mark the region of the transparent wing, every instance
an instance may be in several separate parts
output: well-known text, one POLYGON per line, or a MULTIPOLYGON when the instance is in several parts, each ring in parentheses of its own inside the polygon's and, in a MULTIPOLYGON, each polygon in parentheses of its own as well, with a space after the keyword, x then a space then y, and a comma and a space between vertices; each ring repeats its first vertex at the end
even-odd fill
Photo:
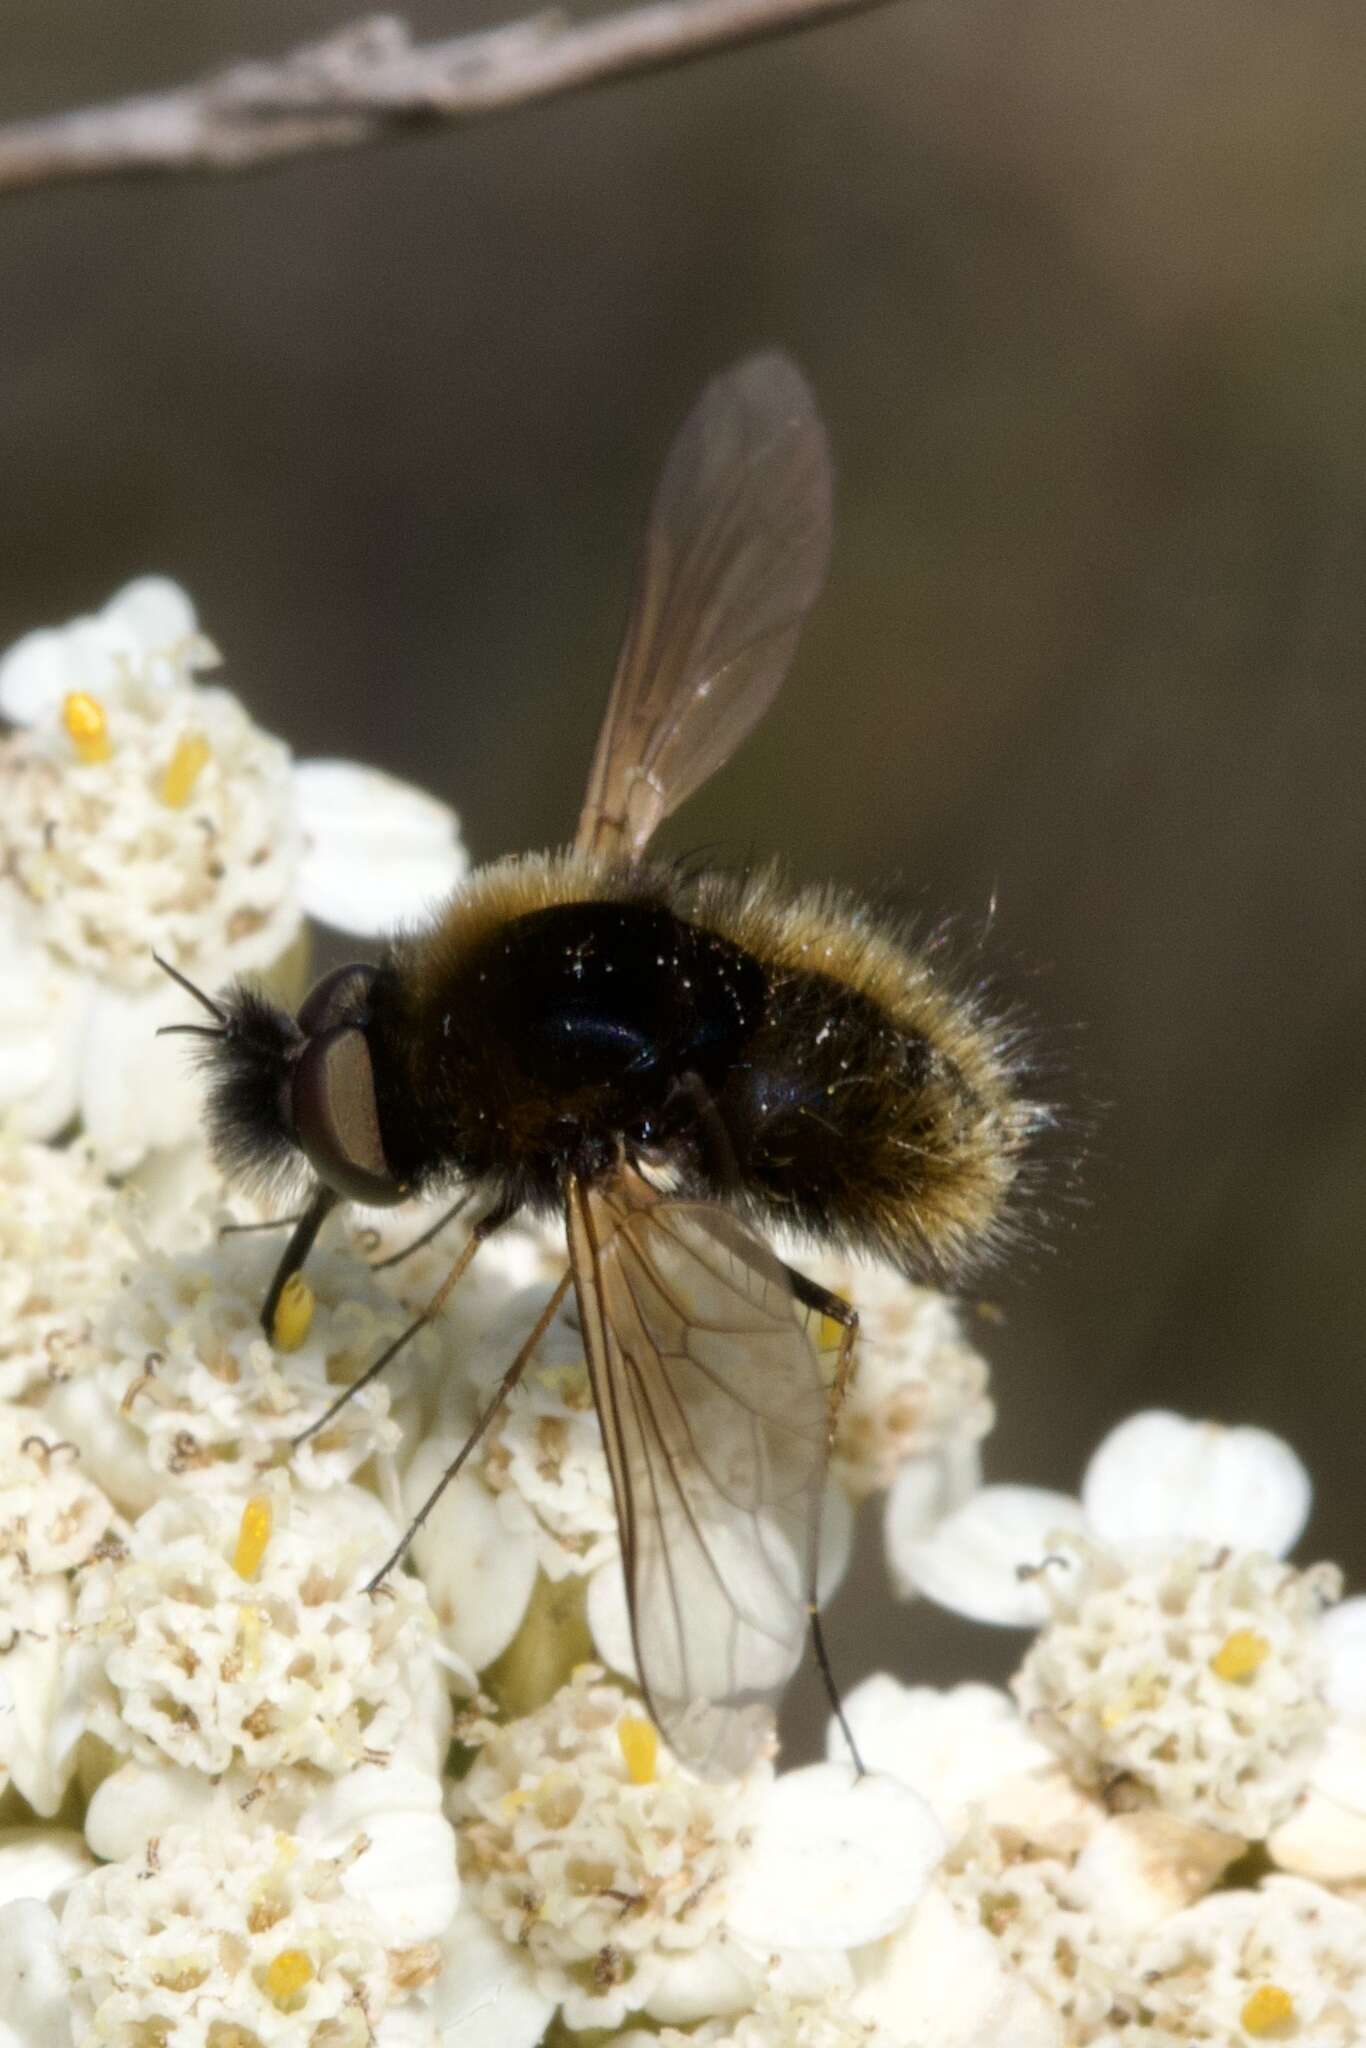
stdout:
POLYGON ((802 623, 825 578, 831 535, 831 470, 827 441, 810 389, 793 362, 779 353, 749 357, 708 384, 672 446, 653 501, 628 624, 575 842, 579 851, 639 859, 658 824, 719 767, 763 715, 786 673, 802 623))
POLYGON ((723 1208, 663 1197, 637 1174, 624 1170, 604 1183, 572 1185, 567 1206, 570 1245, 594 1395, 603 1430, 618 1514, 626 1601, 637 1672, 649 1709, 677 1755, 709 1776, 737 1775, 767 1738, 769 1710, 797 1666, 804 1648, 826 1462, 826 1399, 816 1354, 797 1316, 785 1272, 765 1246, 723 1208))

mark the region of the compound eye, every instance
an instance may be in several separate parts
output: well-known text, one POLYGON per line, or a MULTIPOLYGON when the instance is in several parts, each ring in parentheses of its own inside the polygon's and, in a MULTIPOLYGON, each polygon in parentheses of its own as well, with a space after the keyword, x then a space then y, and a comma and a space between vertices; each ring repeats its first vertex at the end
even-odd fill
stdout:
POLYGON ((344 1198, 369 1205, 389 1205, 404 1199, 404 1192, 391 1173, 383 1152, 370 1050, 363 1031, 353 1025, 342 1025, 311 1036, 294 1066, 291 1084, 291 1107, 296 1138, 322 1181, 344 1198))
POLYGON ((363 1020, 368 1003, 369 992, 377 970, 371 964, 353 963, 333 970, 320 979, 307 996, 298 1012, 296 1021, 299 1029, 307 1037, 346 1024, 357 1024, 363 1020))

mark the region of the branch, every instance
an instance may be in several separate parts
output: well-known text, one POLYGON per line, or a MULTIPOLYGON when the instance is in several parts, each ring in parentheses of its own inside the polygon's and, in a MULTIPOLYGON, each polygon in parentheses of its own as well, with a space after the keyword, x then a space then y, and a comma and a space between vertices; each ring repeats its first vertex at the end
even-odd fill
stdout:
POLYGON ((191 85, 0 127, 0 192, 75 179, 247 170, 296 156, 364 145, 438 126, 455 125, 561 96, 601 82, 687 63, 710 54, 885 4, 885 0, 658 0, 577 26, 558 13, 543 14, 494 29, 419 45, 396 16, 375 16, 277 60, 240 63, 191 85))

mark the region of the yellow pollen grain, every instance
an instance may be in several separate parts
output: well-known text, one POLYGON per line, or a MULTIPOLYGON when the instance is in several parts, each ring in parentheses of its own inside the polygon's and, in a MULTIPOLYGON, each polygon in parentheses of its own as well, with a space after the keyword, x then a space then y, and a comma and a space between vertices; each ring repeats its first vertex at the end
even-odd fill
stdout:
POLYGON ((1235 1683, 1244 1683, 1252 1677, 1270 1653, 1271 1645, 1265 1637, 1250 1628, 1232 1631, 1210 1659, 1210 1667, 1218 1678, 1235 1683))
POLYGON ((315 1975, 314 1967, 308 1956, 299 1949, 286 1949, 277 1954, 265 1972, 265 1988, 273 2003, 280 2008, 287 2006, 302 1991, 315 1975))
POLYGON ((296 1351, 304 1342, 310 1330, 317 1299, 302 1273, 294 1273, 286 1282, 275 1310, 272 1322, 272 1339, 276 1350, 284 1352, 296 1351))
POLYGON ((85 692, 72 692, 63 701, 62 720, 80 761, 86 764, 95 764, 107 760, 112 752, 105 711, 98 699, 85 692))
POLYGON ((1246 2033, 1257 2038, 1267 2038, 1283 2034, 1296 2023, 1293 1997, 1281 1987, 1273 1985, 1261 1985, 1251 1994, 1242 2007, 1240 2023, 1246 2033))
POLYGON ((617 1736, 628 1773, 633 1783, 640 1785, 652 1784, 656 1780, 659 1740, 657 1730, 651 1721, 637 1717, 625 1717, 618 1725, 617 1736))
POLYGON ((162 775, 158 791, 162 804, 179 810, 188 804, 199 776, 211 757, 209 745, 201 734, 190 732, 180 738, 162 775))
POLYGON ((266 1495, 257 1495, 249 1499, 243 1511, 232 1567, 243 1580, 253 1580, 260 1568, 271 1534, 273 1517, 271 1502, 266 1495))

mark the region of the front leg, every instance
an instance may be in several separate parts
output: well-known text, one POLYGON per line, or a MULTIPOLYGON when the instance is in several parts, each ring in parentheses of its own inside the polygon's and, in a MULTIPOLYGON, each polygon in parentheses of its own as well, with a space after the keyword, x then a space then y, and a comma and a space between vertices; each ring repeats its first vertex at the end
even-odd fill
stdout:
POLYGON ((341 1198, 325 1184, 319 1183, 307 1207, 298 1219, 271 1283, 261 1311, 261 1323, 268 1338, 274 1340, 277 1311, 285 1287, 294 1274, 302 1268, 324 1222, 341 1198))

